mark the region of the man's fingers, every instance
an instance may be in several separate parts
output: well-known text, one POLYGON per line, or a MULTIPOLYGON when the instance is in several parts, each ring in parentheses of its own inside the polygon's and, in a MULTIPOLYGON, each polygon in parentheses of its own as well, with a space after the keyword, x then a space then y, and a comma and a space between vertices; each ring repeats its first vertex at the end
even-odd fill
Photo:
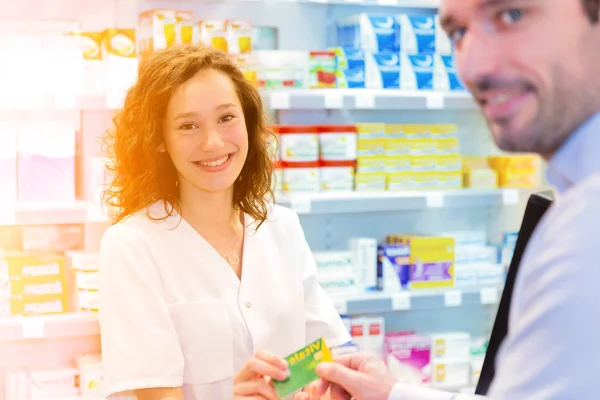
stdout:
POLYGON ((327 392, 329 388, 330 384, 330 383, 322 379, 319 379, 315 381, 309 386, 308 394, 309 392, 310 396, 319 398, 320 396, 324 396, 327 392))
POLYGON ((351 396, 340 386, 335 384, 332 384, 330 390, 330 399, 333 400, 350 400, 351 396))
POLYGON ((251 398, 255 397, 262 400, 278 400, 275 390, 268 383, 261 379, 257 379, 252 381, 244 382, 234 385, 234 395, 235 399, 242 398, 246 400, 247 397, 251 398))
POLYGON ((335 362, 353 370, 358 370, 362 363, 366 360, 373 357, 371 353, 354 353, 340 356, 334 358, 335 362))
POLYGON ((323 380, 336 384, 346 389, 351 395, 355 395, 362 384, 362 383, 365 378, 359 373, 347 367, 340 363, 334 362, 336 363, 322 363, 317 367, 317 372, 323 380))
POLYGON ((307 393, 303 392, 298 392, 300 393, 296 393, 295 397, 294 395, 294 400, 310 400, 309 395, 307 393))

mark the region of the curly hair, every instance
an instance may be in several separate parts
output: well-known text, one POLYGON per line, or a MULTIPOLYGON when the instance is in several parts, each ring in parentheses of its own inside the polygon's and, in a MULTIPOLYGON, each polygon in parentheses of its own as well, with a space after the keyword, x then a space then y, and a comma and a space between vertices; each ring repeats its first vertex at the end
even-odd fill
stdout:
POLYGON ((176 211, 181 214, 177 172, 168 154, 157 150, 163 142, 163 124, 170 98, 175 90, 201 70, 212 69, 227 75, 233 82, 240 100, 248 133, 248 155, 241 172, 234 184, 233 206, 252 217, 260 225, 267 219, 269 202, 273 195, 271 187, 273 169, 269 144, 272 134, 266 127, 266 118, 259 92, 244 76, 241 70, 228 54, 207 47, 195 45, 171 46, 141 61, 136 84, 128 90, 123 107, 113 119, 114 128, 106 133, 105 141, 108 145, 109 169, 113 179, 110 186, 105 192, 105 204, 116 211, 116 222, 144 209, 149 218, 148 207, 162 199, 167 214, 165 219, 176 211))

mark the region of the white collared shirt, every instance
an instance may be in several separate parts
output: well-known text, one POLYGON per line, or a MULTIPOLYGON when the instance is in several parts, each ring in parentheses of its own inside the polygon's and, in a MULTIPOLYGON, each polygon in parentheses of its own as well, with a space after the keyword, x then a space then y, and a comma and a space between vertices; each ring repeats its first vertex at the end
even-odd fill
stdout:
MULTIPOLYGON (((160 387, 183 387, 186 400, 232 400, 233 377, 257 349, 265 349, 284 357, 322 336, 331 348, 351 341, 348 332, 328 297, 317 282, 315 261, 306 241, 297 215, 292 211, 275 205, 266 221, 258 230, 254 230, 255 222, 246 216, 247 228, 244 242, 242 280, 238 279, 231 267, 187 222, 175 214, 162 222, 151 221, 144 213, 139 213, 109 228, 102 239, 100 259, 101 277, 100 321, 106 392, 110 394, 137 389, 160 387)), ((164 205, 160 201, 149 209, 152 216, 164 216, 164 205)))

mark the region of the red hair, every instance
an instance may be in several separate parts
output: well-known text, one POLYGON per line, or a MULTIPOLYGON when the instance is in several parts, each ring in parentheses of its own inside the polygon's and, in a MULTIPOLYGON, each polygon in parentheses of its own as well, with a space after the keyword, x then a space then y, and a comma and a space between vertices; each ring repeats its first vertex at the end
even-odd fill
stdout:
POLYGON ((244 76, 240 69, 227 54, 204 46, 186 45, 170 47, 154 54, 140 63, 137 83, 128 90, 123 107, 113 119, 114 129, 108 132, 106 137, 109 148, 110 163, 108 167, 114 178, 105 195, 105 203, 116 210, 116 219, 119 221, 162 200, 168 217, 174 210, 181 213, 177 180, 177 172, 168 153, 162 153, 157 150, 163 142, 163 124, 169 100, 175 90, 201 70, 212 69, 227 75, 233 82, 241 103, 248 133, 249 148, 247 158, 240 174, 234 184, 234 206, 250 216, 260 224, 267 219, 269 202, 272 197, 272 165, 269 140, 272 135, 265 127, 266 119, 262 101, 259 92, 244 76))

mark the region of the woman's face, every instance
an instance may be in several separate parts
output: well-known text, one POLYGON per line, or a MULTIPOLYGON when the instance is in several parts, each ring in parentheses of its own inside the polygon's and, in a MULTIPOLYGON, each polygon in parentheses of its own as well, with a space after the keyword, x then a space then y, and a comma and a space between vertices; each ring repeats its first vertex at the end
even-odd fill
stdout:
POLYGON ((180 186, 189 185, 206 192, 216 192, 233 189, 233 185, 240 174, 248 154, 248 136, 242 107, 233 83, 227 75, 212 69, 201 70, 194 76, 175 90, 169 102, 164 123, 164 135, 166 148, 178 173, 180 186))

